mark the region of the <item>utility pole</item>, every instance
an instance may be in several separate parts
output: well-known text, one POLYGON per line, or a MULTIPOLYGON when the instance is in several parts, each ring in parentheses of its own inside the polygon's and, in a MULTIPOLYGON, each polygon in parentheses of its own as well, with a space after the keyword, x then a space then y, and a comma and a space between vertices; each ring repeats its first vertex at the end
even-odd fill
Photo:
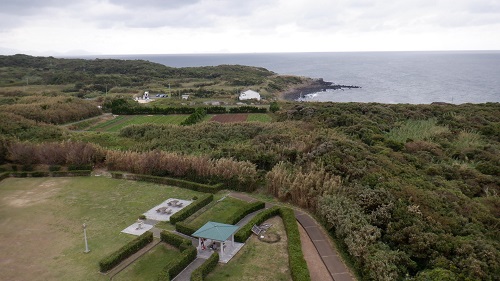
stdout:
POLYGON ((83 227, 84 235, 85 245, 85 249, 84 253, 86 253, 90 252, 88 245, 86 231, 86 225, 84 222, 83 227))

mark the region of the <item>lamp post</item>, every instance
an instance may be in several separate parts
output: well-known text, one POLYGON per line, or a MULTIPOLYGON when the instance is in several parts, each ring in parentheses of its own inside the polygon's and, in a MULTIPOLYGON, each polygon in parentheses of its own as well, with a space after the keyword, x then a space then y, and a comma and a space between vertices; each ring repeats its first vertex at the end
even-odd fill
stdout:
POLYGON ((85 249, 84 253, 86 253, 90 252, 88 245, 86 231, 86 225, 84 222, 83 226, 84 236, 85 245, 85 249))

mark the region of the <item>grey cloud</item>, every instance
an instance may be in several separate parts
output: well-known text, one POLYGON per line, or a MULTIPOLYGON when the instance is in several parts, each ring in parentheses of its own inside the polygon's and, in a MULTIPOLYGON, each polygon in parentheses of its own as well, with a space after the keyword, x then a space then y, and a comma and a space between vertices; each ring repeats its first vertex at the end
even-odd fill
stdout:
POLYGON ((71 6, 71 1, 59 0, 2 0, 1 5, 0 14, 7 14, 16 15, 20 16, 25 15, 35 14, 46 8, 71 6))

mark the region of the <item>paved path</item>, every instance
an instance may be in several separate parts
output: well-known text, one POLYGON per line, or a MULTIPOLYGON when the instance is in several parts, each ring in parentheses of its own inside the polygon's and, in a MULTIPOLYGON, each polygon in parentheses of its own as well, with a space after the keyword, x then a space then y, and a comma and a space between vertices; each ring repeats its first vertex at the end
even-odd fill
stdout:
MULTIPOLYGON (((295 215, 298 222, 303 226, 318 252, 333 279, 336 281, 355 281, 348 269, 339 257, 334 247, 330 244, 328 235, 323 231, 321 226, 317 223, 318 222, 306 213, 295 209, 295 215)), ((232 192, 228 195, 248 202, 256 201, 256 199, 244 193, 232 192)), ((266 202, 266 208, 272 207, 274 205, 266 202)))

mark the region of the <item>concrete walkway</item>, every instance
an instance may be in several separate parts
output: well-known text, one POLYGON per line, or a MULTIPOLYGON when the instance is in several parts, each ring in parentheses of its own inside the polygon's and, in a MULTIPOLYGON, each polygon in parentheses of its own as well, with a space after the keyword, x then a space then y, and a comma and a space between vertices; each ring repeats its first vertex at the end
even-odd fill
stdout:
MULTIPOLYGON (((318 222, 306 213, 295 209, 295 215, 298 222, 303 226, 314 245, 330 274, 335 281, 355 281, 348 269, 338 255, 335 248, 330 244, 328 235, 323 231, 321 226, 317 223, 318 222)), ((258 201, 256 199, 244 193, 232 192, 228 195, 248 202, 258 201)), ((266 202, 266 208, 270 208, 274 205, 266 202)))

